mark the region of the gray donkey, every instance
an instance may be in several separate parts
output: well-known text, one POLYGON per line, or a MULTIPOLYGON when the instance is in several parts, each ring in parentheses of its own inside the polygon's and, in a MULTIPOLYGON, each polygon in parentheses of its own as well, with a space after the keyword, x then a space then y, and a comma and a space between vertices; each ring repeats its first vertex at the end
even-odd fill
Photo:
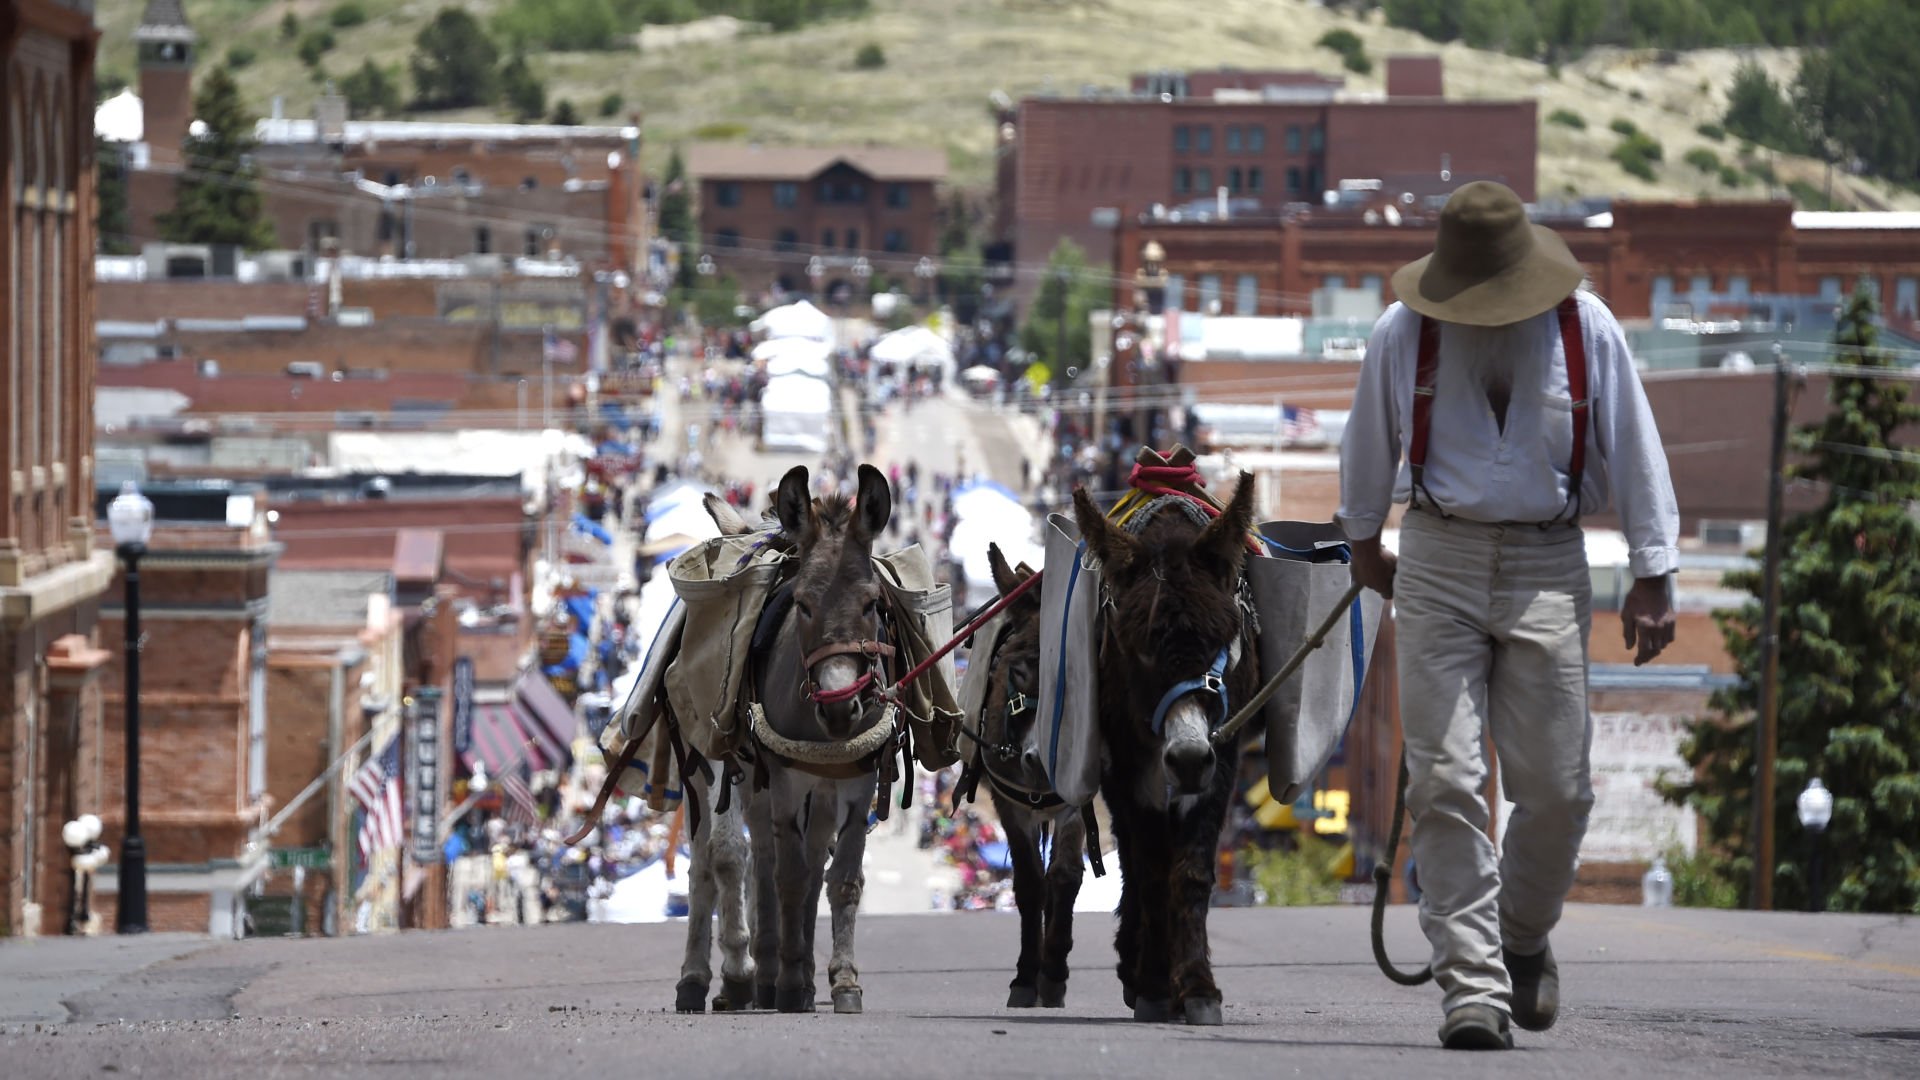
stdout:
MULTIPOLYGON (((1015 1008, 1064 1008, 1069 954, 1072 948, 1073 906, 1082 885, 1088 830, 1082 809, 1066 805, 1052 792, 1037 732, 1040 649, 1040 593, 1032 589, 998 616, 1004 627, 989 652, 975 655, 969 665, 969 679, 985 678, 977 715, 968 718, 977 725, 976 752, 955 795, 956 801, 984 776, 989 786, 1013 861, 1015 898, 1020 913, 1021 946, 1007 1004, 1015 1008), (1044 855, 1042 843, 1051 832, 1051 853, 1044 855)), ((1006 597, 1032 574, 1030 567, 1010 568, 996 544, 989 547, 989 561, 998 594, 1006 597)))
POLYGON ((793 545, 791 597, 771 653, 754 658, 755 712, 751 722, 756 792, 748 802, 754 882, 756 1002, 786 1012, 809 1012, 815 1008, 814 929, 823 884, 831 909, 832 947, 828 973, 835 1012, 862 1012, 862 995, 854 953, 856 913, 864 887, 863 855, 878 771, 891 747, 894 712, 882 699, 892 647, 883 643, 883 595, 871 565, 872 545, 888 525, 891 509, 890 486, 879 471, 864 463, 858 470, 857 498, 809 496, 807 469, 797 466, 784 476, 773 500, 784 538, 793 545))

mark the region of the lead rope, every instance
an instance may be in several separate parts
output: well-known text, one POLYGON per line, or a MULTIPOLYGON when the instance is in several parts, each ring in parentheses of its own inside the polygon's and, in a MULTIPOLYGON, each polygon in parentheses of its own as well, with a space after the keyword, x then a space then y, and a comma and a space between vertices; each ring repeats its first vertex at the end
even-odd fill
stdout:
POLYGON ((1410 973, 1397 969, 1387 955, 1384 940, 1384 916, 1400 840, 1405 809, 1409 772, 1403 752, 1401 757, 1390 833, 1385 860, 1373 868, 1376 889, 1372 907, 1371 942, 1374 957, 1383 974, 1394 983, 1405 986, 1420 986, 1431 980, 1433 976, 1431 963, 1410 973))

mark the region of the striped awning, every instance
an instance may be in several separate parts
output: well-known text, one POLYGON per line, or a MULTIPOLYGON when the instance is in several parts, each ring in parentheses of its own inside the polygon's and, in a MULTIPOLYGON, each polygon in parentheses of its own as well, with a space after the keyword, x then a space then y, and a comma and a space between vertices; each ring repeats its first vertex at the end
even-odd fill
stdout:
POLYGON ((560 768, 571 760, 571 747, 581 730, 581 721, 572 707, 536 669, 524 673, 514 688, 513 702, 527 736, 537 740, 548 763, 545 767, 560 768))
POLYGON ((541 748, 537 741, 531 746, 526 746, 530 737, 523 732, 513 705, 505 703, 475 705, 473 715, 471 744, 463 757, 470 771, 481 764, 488 774, 498 776, 509 768, 525 763, 536 769, 543 767, 541 748))

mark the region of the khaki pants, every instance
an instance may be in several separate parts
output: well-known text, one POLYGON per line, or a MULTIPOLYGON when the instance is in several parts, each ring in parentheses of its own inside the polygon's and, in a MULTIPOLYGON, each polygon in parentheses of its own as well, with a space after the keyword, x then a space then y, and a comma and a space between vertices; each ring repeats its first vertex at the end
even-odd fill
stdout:
POLYGON ((1394 591, 1400 707, 1409 771, 1408 803, 1421 898, 1420 922, 1433 947, 1433 970, 1448 1010, 1476 1002, 1509 1011, 1511 984, 1501 956, 1502 944, 1523 955, 1537 953, 1560 918, 1593 802, 1587 688, 1591 587, 1583 535, 1575 526, 1490 525, 1418 511, 1405 515, 1394 591), (1498 859, 1487 829, 1485 736, 1489 731, 1498 756, 1503 794, 1514 804, 1498 859))

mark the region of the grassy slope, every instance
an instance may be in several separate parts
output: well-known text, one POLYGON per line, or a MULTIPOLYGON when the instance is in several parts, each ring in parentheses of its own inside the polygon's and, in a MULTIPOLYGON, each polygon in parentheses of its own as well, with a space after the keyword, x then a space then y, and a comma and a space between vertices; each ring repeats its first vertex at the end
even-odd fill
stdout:
MULTIPOLYGON (((1338 72, 1338 59, 1312 43, 1336 25, 1358 32, 1377 61, 1373 76, 1348 78, 1355 91, 1382 90, 1383 56, 1396 51, 1442 53, 1449 95, 1468 98, 1538 96, 1541 104, 1541 192, 1638 197, 1757 197, 1765 192, 1754 183, 1730 192, 1681 162, 1686 150, 1704 144, 1730 160, 1733 146, 1697 136, 1695 125, 1718 118, 1738 55, 1729 50, 1702 50, 1663 66, 1647 55, 1603 50, 1567 67, 1556 80, 1543 65, 1455 45, 1437 46, 1411 33, 1331 13, 1304 0, 1213 0, 1205 5, 1170 5, 1154 0, 874 0, 874 14, 855 22, 829 22, 790 34, 686 45, 642 55, 626 52, 551 54, 532 59, 549 84, 550 100, 572 97, 589 123, 609 90, 646 111, 650 159, 671 142, 720 135, 778 142, 937 143, 948 147, 956 181, 977 188, 989 183, 992 140, 986 94, 997 88, 1015 97, 1049 88, 1075 94, 1084 85, 1121 86, 1129 72, 1155 68, 1296 67, 1338 72), (1628 176, 1605 156, 1616 140, 1606 124, 1626 116, 1663 143, 1666 159, 1652 185, 1628 176), (868 40, 883 45, 889 65, 871 73, 853 70, 853 53, 868 40), (1558 108, 1573 109, 1589 121, 1584 133, 1544 122, 1558 108)), ((243 89, 263 112, 273 95, 284 95, 290 115, 308 115, 318 87, 277 33, 283 14, 292 9, 307 25, 320 25, 333 0, 187 0, 206 60, 218 59, 235 43, 254 47, 260 59, 240 74, 243 89)), ((324 61, 328 71, 343 75, 367 59, 403 66, 414 35, 441 5, 437 0, 363 0, 372 22, 336 33, 340 47, 324 61)), ((144 0, 99 0, 104 70, 132 75, 131 30, 144 0)), ((1886 184, 1836 177, 1834 190, 1862 208, 1920 209, 1920 195, 1892 192, 1886 184)), ((1781 158, 1779 174, 1822 185, 1825 170, 1815 163, 1781 158)), ((1794 70, 1793 55, 1777 51, 1756 54, 1778 77, 1794 70)), ((465 4, 483 19, 504 0, 465 4)))

